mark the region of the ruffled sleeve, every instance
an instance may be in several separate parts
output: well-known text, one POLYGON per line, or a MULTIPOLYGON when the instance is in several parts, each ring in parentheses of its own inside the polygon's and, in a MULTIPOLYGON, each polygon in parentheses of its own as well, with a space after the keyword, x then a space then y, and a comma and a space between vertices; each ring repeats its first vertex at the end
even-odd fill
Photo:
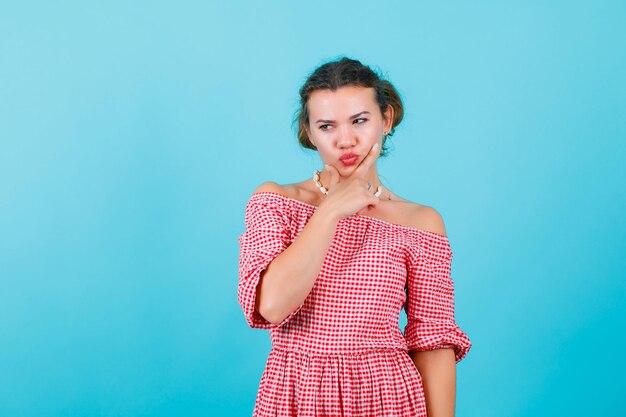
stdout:
POLYGON ((301 309, 302 304, 280 323, 276 324, 270 322, 261 316, 256 308, 256 296, 257 288, 262 273, 274 259, 290 245, 290 221, 288 213, 289 208, 284 201, 282 202, 269 194, 261 193, 255 193, 250 198, 246 206, 245 219, 245 231, 238 238, 240 248, 239 263, 238 300, 247 322, 252 328, 273 329, 281 326, 288 321, 301 309))
POLYGON ((472 346, 468 337, 455 321, 454 304, 454 284, 450 275, 452 254, 447 236, 431 232, 422 231, 410 249, 407 268, 408 275, 407 282, 407 300, 405 307, 407 314, 407 323, 404 333, 409 352, 414 351, 427 351, 445 348, 454 348, 455 358, 456 363, 460 362, 466 355, 472 346))

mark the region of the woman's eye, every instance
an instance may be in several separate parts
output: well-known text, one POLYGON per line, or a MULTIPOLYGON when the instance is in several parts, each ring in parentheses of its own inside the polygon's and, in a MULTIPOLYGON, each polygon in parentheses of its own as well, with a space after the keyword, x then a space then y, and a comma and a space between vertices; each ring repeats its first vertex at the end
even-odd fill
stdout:
POLYGON ((327 126, 331 126, 327 124, 323 125, 322 124, 319 128, 324 131, 324 130, 328 130, 324 128, 327 126))
POLYGON ((357 124, 361 124, 368 120, 367 118, 359 118, 355 119, 355 122, 359 120, 360 120, 364 121, 361 123, 359 123, 357 124))

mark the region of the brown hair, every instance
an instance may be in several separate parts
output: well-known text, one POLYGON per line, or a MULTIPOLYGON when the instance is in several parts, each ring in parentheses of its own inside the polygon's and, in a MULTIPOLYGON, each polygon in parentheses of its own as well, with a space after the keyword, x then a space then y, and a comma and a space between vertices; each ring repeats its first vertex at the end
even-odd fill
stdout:
POLYGON ((379 157, 385 156, 387 152, 385 144, 388 137, 392 136, 403 117, 403 105, 399 93, 391 83, 383 78, 379 73, 357 60, 344 57, 338 60, 327 62, 315 69, 308 77, 299 91, 300 97, 300 107, 296 112, 293 123, 298 122, 298 139, 301 146, 308 149, 317 150, 311 142, 305 128, 309 123, 309 114, 307 106, 308 100, 313 91, 323 89, 334 91, 343 86, 353 86, 370 87, 375 89, 377 101, 382 115, 390 104, 394 110, 392 127, 389 133, 383 137, 382 146, 379 157))

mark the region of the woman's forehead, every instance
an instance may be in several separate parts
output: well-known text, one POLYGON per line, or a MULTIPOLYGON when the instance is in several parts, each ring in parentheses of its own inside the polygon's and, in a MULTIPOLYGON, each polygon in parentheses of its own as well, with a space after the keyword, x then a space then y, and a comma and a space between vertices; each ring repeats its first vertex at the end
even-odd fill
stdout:
POLYGON ((334 91, 327 89, 316 90, 309 96, 308 105, 309 112, 312 117, 318 116, 324 118, 340 117, 344 115, 350 116, 357 113, 365 110, 372 111, 376 106, 375 89, 367 87, 345 86, 334 91))

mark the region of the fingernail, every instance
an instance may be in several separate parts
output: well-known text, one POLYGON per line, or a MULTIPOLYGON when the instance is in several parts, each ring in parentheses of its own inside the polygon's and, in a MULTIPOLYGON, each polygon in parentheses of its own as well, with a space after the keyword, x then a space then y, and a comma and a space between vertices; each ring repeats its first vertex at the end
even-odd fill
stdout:
POLYGON ((376 142, 373 148, 373 150, 377 150, 379 146, 378 142, 377 144, 376 142))
POLYGON ((324 166, 327 171, 331 169, 330 168, 326 163, 324 166))

